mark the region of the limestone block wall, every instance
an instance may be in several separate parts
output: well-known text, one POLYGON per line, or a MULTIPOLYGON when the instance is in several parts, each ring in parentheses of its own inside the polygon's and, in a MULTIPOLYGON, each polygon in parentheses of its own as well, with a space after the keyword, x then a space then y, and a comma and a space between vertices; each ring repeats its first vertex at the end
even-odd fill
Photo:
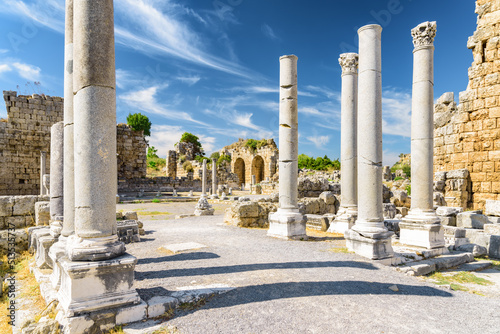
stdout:
POLYGON ((483 209, 486 200, 500 200, 500 0, 476 0, 476 13, 478 14, 477 29, 467 42, 467 47, 472 50, 474 60, 468 72, 469 80, 467 90, 459 94, 459 106, 454 103, 452 93, 447 93, 438 100, 435 109, 434 172, 467 169, 470 173, 471 185, 471 200, 469 206, 475 209, 483 209))
POLYGON ((47 152, 46 159, 46 172, 50 173, 50 127, 63 119, 63 99, 59 97, 42 96, 34 94, 30 96, 20 95, 13 91, 4 91, 3 95, 7 111, 7 119, 0 120, 0 195, 34 195, 40 193, 40 157, 42 151, 47 152))
POLYGON ((27 227, 35 226, 35 203, 49 200, 49 196, 27 195, 29 196, 0 196, 0 255, 5 255, 8 251, 8 243, 9 233, 10 231, 10 236, 15 235, 16 241, 16 252, 20 253, 28 248, 28 236, 26 230, 27 227))
POLYGON ((126 124, 117 124, 117 148, 118 180, 124 180, 136 178, 146 177, 147 173, 147 142, 142 131, 134 131, 126 124))
POLYGON ((446 203, 446 206, 453 207, 460 207, 463 209, 469 208, 473 206, 472 189, 472 184, 469 171, 466 169, 462 169, 458 170, 454 170, 446 172, 436 172, 434 178, 434 191, 442 194, 446 203))
POLYGON ((181 177, 183 178, 159 177, 150 178, 146 177, 147 178, 135 178, 124 180, 119 180, 118 185, 118 190, 119 194, 130 193, 137 193, 141 191, 150 192, 158 192, 156 191, 171 192, 174 188, 178 191, 187 191, 192 190, 197 191, 201 191, 201 180, 197 179, 181 177))

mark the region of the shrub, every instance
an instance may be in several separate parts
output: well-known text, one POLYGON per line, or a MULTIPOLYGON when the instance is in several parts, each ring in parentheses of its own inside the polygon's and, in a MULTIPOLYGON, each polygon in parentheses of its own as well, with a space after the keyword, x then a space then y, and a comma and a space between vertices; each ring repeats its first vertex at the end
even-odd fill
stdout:
POLYGON ((139 113, 134 113, 136 114, 129 114, 127 117, 127 123, 133 130, 138 131, 143 130, 144 135, 146 136, 150 136, 150 131, 152 123, 149 121, 148 117, 139 113))
POLYGON ((405 173, 408 178, 411 178, 411 166, 407 165, 404 165, 402 168, 403 172, 405 173))
POLYGON ((182 164, 183 163, 186 161, 186 155, 181 155, 179 156, 179 160, 182 164))
POLYGON ((225 162, 229 162, 230 164, 231 160, 231 156, 230 155, 226 155, 224 154, 220 156, 217 162, 218 166, 219 165, 225 162))
POLYGON ((194 170, 194 169, 190 161, 185 161, 182 166, 185 171, 188 172, 193 172, 194 170))
POLYGON ((395 177, 394 181, 402 180, 404 178, 402 177, 399 176, 395 177))

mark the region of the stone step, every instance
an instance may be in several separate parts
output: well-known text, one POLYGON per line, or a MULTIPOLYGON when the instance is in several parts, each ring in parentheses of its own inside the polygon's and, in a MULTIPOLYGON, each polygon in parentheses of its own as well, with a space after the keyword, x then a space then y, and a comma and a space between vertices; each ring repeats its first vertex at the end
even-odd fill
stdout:
POLYGON ((398 267, 395 269, 412 276, 420 276, 429 274, 435 271, 443 270, 459 266, 460 265, 474 261, 473 253, 454 253, 446 255, 439 256, 434 258, 421 261, 410 262, 403 266, 398 267))

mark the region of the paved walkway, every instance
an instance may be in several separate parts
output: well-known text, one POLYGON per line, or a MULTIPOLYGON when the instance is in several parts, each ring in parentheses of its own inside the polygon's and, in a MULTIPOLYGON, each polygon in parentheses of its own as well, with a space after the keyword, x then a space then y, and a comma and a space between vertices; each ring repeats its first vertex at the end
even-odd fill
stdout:
MULTIPOLYGON (((146 220, 147 216, 140 217, 148 233, 140 243, 127 245, 127 251, 139 259, 136 269, 136 287, 143 300, 177 291, 215 285, 235 288, 230 291, 212 298, 203 307, 190 311, 176 311, 175 317, 164 324, 177 327, 180 333, 436 333, 499 333, 500 315, 500 298, 490 298, 439 287, 421 278, 406 276, 389 267, 374 264, 354 254, 337 253, 330 250, 339 245, 340 240, 331 237, 317 241, 285 241, 267 237, 265 230, 240 228, 224 225, 222 217, 224 205, 220 205, 215 216, 160 220, 146 220), (163 245, 195 242, 208 247, 173 254, 163 249, 163 245)), ((173 203, 160 204, 150 209, 148 203, 148 211, 171 212, 173 203)), ((141 205, 119 205, 118 209, 133 210, 141 205)), ((187 213, 196 203, 185 203, 183 213, 187 213)))

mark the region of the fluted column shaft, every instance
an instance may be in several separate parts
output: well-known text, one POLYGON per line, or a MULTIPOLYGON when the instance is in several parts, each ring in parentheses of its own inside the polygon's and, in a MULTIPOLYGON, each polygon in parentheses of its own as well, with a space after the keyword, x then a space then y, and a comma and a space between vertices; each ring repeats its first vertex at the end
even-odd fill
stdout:
POLYGON ((203 162, 202 175, 202 196, 206 196, 206 191, 207 173, 207 162, 204 158, 203 162))

